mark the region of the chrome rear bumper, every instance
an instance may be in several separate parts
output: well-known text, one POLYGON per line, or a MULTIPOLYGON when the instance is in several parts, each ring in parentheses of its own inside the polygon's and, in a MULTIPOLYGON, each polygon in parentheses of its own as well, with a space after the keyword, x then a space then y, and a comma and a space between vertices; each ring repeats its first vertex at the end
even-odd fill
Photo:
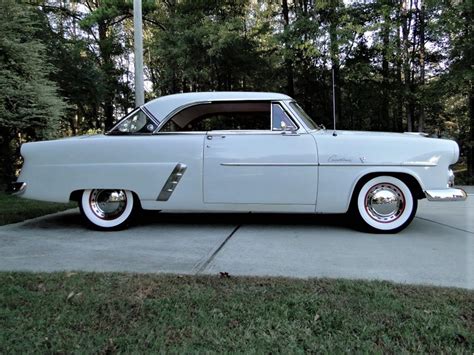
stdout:
POLYGON ((435 190, 426 190, 425 193, 426 198, 430 201, 463 201, 467 199, 467 194, 464 190, 460 189, 452 188, 447 188, 449 189, 435 190))
POLYGON ((13 195, 18 195, 22 194, 26 190, 27 184, 24 182, 14 182, 10 184, 10 187, 8 192, 13 195))

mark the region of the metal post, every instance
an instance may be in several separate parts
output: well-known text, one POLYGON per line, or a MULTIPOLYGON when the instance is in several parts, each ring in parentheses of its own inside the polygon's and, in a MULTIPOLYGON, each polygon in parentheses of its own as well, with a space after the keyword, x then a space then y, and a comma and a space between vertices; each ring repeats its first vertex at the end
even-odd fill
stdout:
POLYGON ((144 83, 143 60, 143 49, 142 26, 142 0, 134 0, 133 7, 134 31, 134 58, 135 80, 135 102, 136 108, 144 104, 144 83))
POLYGON ((335 71, 333 66, 332 71, 332 97, 333 115, 333 127, 334 131, 333 132, 333 136, 337 136, 336 129, 336 102, 335 83, 335 71))

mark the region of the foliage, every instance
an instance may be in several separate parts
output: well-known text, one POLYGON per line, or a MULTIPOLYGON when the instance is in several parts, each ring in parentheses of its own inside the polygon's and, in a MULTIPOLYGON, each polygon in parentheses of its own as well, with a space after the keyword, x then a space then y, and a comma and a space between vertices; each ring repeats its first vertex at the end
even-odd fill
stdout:
POLYGON ((247 15, 253 11, 249 1, 219 1, 218 6, 210 2, 202 1, 191 1, 171 2, 160 10, 166 12, 155 14, 156 20, 161 23, 161 27, 151 30, 146 42, 150 52, 148 65, 152 74, 151 79, 154 91, 158 95, 185 91, 228 90, 242 90, 263 89, 267 82, 268 88, 274 87, 268 82, 273 78, 262 75, 262 71, 270 66, 271 56, 266 57, 267 49, 259 47, 258 39, 267 35, 270 28, 256 19, 251 24, 247 15))
POLYGON ((45 353, 155 353, 159 352, 186 353, 202 352, 223 353, 231 352, 256 353, 291 353, 310 352, 333 353, 353 352, 370 353, 472 353, 474 349, 472 291, 453 289, 400 285, 384 282, 316 279, 300 280, 277 278, 228 278, 185 276, 166 276, 108 273, 102 274, 69 272, 48 274, 14 273, 0 273, 0 352, 11 353, 34 352, 45 353))
POLYGON ((7 195, 3 193, 0 193, 0 226, 8 224, 15 223, 53 213, 76 207, 74 203, 65 204, 44 202, 23 199, 13 196, 7 195))
POLYGON ((53 71, 53 67, 48 63, 44 45, 38 38, 40 16, 29 8, 14 1, 1 1, 0 6, 0 130, 1 134, 0 143, 0 166, 4 167, 0 171, 0 184, 13 178, 15 166, 15 157, 18 153, 19 145, 22 141, 48 139, 62 135, 59 131, 59 123, 67 106, 57 94, 57 85, 48 77, 53 71))

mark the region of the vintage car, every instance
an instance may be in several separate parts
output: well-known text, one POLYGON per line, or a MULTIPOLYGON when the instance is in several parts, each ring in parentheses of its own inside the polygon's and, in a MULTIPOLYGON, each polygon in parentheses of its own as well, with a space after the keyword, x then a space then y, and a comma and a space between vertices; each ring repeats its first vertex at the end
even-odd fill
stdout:
POLYGON ((317 125, 292 98, 282 94, 249 92, 203 92, 169 95, 151 101, 127 115, 104 135, 82 136, 57 140, 22 144, 21 152, 24 162, 17 182, 13 184, 13 190, 24 198, 57 202, 78 201, 82 215, 93 226, 100 229, 116 229, 126 226, 136 210, 259 212, 323 214, 349 213, 368 231, 395 233, 406 227, 415 216, 418 199, 426 198, 431 201, 457 201, 467 199, 464 190, 453 188, 454 175, 450 168, 459 158, 459 147, 454 141, 428 138, 414 134, 342 131, 334 132, 317 125))

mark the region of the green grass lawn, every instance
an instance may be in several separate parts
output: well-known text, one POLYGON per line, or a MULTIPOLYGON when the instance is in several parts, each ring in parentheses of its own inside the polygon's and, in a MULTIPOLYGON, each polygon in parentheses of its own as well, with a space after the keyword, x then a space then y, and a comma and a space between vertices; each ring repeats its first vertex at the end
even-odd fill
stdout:
POLYGON ((389 283, 341 280, 298 280, 275 278, 233 278, 145 275, 109 273, 62 273, 44 274, 22 273, 0 273, 0 353, 53 353, 78 352, 83 353, 146 352, 167 351, 174 352, 310 352, 337 353, 350 351, 365 352, 387 352, 474 353, 474 292, 456 289, 408 286, 389 283))
POLYGON ((28 219, 33 218, 52 213, 76 207, 78 205, 74 203, 64 204, 43 202, 23 199, 3 193, 0 193, 0 225, 2 225, 19 222, 28 219))

